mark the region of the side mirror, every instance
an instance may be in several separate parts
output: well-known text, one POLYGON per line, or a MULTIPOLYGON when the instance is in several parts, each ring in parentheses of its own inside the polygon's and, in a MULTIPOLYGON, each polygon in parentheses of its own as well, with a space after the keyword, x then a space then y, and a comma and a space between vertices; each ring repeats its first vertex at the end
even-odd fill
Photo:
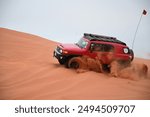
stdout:
POLYGON ((94 44, 91 44, 90 47, 90 52, 92 53, 94 49, 94 44))

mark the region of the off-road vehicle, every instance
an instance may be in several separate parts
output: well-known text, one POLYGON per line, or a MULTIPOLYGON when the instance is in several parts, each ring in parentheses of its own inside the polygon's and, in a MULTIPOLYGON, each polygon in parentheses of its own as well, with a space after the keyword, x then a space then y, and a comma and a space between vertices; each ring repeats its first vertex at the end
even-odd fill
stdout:
POLYGON ((125 64, 129 64, 134 58, 134 54, 132 50, 123 42, 114 37, 105 36, 99 35, 94 34, 84 33, 83 37, 76 43, 74 44, 59 44, 54 51, 54 57, 56 57, 57 58, 59 63, 62 64, 66 65, 66 67, 73 68, 79 68, 80 64, 76 59, 83 56, 87 56, 94 59, 98 56, 98 54, 102 56, 98 58, 101 62, 103 67, 109 67, 111 62, 115 60, 121 63, 125 64))

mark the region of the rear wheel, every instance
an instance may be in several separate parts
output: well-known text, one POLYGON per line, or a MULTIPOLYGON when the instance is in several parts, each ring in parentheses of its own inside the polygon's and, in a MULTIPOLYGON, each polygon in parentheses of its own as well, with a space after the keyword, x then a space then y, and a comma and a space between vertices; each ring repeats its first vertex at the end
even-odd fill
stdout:
POLYGON ((102 64, 102 70, 107 73, 110 73, 110 65, 106 64, 102 64))

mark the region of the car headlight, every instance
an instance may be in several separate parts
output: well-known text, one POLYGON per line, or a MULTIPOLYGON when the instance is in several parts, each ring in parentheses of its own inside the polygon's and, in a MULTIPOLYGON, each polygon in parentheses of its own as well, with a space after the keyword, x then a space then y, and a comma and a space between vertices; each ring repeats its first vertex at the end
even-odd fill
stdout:
POLYGON ((61 53, 64 51, 61 49, 58 51, 61 53))
POLYGON ((129 49, 128 48, 124 48, 123 50, 125 54, 129 53, 129 49))

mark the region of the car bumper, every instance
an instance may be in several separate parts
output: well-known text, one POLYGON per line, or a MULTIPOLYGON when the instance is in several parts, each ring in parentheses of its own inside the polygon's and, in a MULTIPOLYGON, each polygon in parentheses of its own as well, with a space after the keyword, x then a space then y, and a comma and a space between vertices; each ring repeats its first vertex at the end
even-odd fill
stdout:
POLYGON ((55 49, 53 53, 53 57, 57 58, 58 60, 65 59, 67 57, 61 53, 56 50, 58 49, 55 49))

